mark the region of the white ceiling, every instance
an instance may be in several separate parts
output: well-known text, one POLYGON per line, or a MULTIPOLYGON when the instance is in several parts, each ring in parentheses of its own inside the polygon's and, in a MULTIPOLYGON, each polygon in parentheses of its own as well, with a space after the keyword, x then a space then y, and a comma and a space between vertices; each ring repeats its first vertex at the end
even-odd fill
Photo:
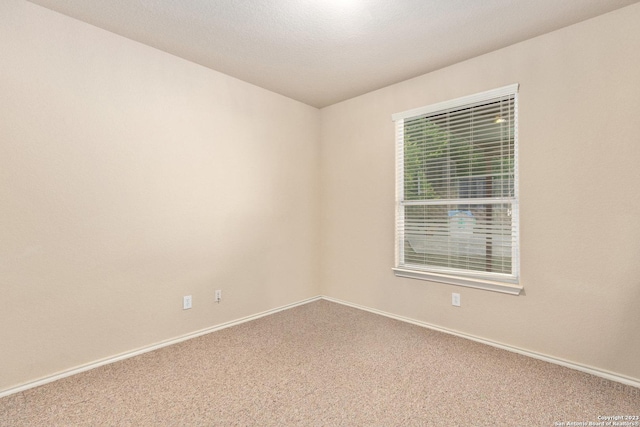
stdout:
POLYGON ((322 107, 540 35, 640 1, 636 0, 107 0, 29 0, 35 3, 110 31, 316 107, 322 107))

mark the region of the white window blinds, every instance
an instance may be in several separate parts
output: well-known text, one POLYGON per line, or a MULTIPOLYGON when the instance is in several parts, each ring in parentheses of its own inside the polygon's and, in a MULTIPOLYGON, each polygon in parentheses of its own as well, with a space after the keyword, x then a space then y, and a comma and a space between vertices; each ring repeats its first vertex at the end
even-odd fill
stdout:
POLYGON ((517 94, 517 84, 507 87, 394 115, 396 125, 397 161, 396 275, 435 280, 514 293, 519 293, 520 286, 501 286, 500 283, 517 284, 519 259, 518 245, 517 94))

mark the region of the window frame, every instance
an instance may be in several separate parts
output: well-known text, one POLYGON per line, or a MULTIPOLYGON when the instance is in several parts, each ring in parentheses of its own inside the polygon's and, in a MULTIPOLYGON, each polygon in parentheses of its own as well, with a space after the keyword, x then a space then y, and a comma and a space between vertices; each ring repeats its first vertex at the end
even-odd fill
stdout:
POLYGON ((523 288, 520 284, 520 248, 518 162, 518 83, 507 86, 410 110, 392 115, 396 130, 396 216, 395 239, 395 265, 393 269, 395 276, 430 281, 487 290, 515 295, 519 295, 523 288), (511 203, 512 243, 511 274, 497 273, 470 270, 464 271, 460 270, 451 272, 445 270, 427 266, 407 265, 405 261, 404 248, 405 244, 404 229, 405 202, 404 143, 404 121, 419 117, 454 111, 479 105, 488 104, 503 96, 513 96, 514 114, 514 151, 513 155, 514 169, 514 195, 511 203))

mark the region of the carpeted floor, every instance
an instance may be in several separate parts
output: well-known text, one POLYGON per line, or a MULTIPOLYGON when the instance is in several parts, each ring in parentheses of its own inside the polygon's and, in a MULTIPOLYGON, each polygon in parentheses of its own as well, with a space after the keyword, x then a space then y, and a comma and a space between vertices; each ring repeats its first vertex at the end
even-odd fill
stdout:
POLYGON ((0 399, 0 426, 434 426, 556 426, 571 422, 599 422, 598 416, 640 416, 640 390, 555 365, 327 301, 321 300, 77 375, 0 399))

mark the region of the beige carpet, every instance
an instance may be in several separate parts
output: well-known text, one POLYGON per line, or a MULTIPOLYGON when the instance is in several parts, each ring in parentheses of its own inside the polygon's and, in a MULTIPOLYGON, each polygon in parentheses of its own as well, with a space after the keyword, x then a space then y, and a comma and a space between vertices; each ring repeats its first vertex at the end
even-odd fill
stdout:
POLYGON ((318 301, 120 362, 106 366, 0 399, 0 426, 425 426, 553 426, 563 422, 598 422, 598 416, 640 415, 640 394, 638 389, 470 341, 326 301, 318 301))

